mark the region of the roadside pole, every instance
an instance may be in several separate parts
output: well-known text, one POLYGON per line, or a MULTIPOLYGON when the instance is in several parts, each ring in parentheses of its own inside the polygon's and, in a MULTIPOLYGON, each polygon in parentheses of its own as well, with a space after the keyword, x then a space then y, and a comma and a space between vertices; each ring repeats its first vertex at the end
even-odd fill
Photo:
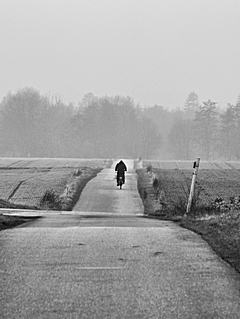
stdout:
POLYGON ((187 207, 186 212, 184 216, 185 216, 190 212, 193 198, 194 194, 194 191, 196 179, 198 172, 200 162, 200 158, 196 158, 198 159, 194 162, 193 167, 194 168, 192 180, 191 185, 189 197, 187 207))

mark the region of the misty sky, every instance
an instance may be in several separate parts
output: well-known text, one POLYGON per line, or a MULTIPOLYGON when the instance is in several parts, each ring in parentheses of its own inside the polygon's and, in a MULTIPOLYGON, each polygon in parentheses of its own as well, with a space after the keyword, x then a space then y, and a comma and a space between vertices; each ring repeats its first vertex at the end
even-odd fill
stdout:
POLYGON ((235 103, 240 91, 240 0, 0 0, 0 99, 9 92, 28 86, 34 87, 44 94, 61 96, 65 102, 79 102, 85 93, 92 92, 97 95, 129 95, 142 105, 159 104, 168 107, 182 106, 188 94, 194 90, 199 96, 201 101, 210 98, 217 101, 223 106, 228 102, 235 103))

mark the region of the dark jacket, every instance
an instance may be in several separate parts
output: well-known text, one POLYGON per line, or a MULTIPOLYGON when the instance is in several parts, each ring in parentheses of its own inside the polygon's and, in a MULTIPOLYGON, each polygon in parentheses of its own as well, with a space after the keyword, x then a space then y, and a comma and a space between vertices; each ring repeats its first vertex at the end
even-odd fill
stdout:
POLYGON ((120 161, 115 167, 115 171, 117 171, 119 175, 120 174, 124 174, 125 171, 127 171, 127 168, 124 162, 122 161, 120 161))

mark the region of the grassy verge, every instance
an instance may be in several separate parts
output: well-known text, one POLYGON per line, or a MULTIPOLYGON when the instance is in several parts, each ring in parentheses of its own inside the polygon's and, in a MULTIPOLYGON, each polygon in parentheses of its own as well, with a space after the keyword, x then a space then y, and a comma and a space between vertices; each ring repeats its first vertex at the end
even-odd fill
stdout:
POLYGON ((86 169, 83 174, 82 174, 81 170, 78 170, 74 173, 70 183, 67 186, 64 192, 60 197, 61 207, 62 210, 72 210, 76 203, 78 201, 82 191, 88 182, 98 174, 101 170, 102 169, 86 169))
MULTIPOLYGON (((88 181, 95 177, 101 168, 81 167, 74 170, 66 168, 50 171, 42 172, 41 179, 39 178, 39 174, 34 171, 29 172, 30 176, 26 181, 16 182, 15 175, 13 180, 8 180, 8 175, 6 178, 6 183, 8 182, 9 186, 15 190, 11 192, 12 196, 10 196, 6 199, 0 199, 0 208, 24 209, 43 210, 72 210, 74 206, 79 198, 82 191, 88 181), (18 186, 13 187, 15 183, 18 186), (17 195, 17 199, 13 197, 17 195)), ((21 171, 14 174, 19 178, 21 171)), ((5 192, 2 190, 1 195, 5 192)))
POLYGON ((218 215, 214 211, 209 215, 201 218, 197 218, 191 217, 183 218, 179 221, 179 225, 186 228, 196 232, 201 235, 203 239, 205 239, 217 254, 226 261, 233 266, 236 270, 240 272, 240 212, 236 211, 225 213, 218 215))
MULTIPOLYGON (((186 198, 179 196, 179 200, 175 200, 174 204, 169 201, 170 205, 164 205, 165 199, 161 191, 155 189, 153 184, 145 170, 138 170, 138 190, 144 205, 145 213, 150 216, 160 219, 169 220, 176 222, 181 226, 191 230, 201 235, 218 255, 240 272, 240 210, 233 210, 226 212, 220 212, 212 209, 196 208, 192 211, 190 215, 186 217, 183 216, 186 208, 186 198)), ((175 194, 176 199, 179 194, 175 194)))
POLYGON ((30 221, 38 217, 24 217, 12 216, 8 216, 0 214, 0 231, 5 229, 15 227, 19 225, 30 221))
POLYGON ((63 193, 59 195, 54 192, 54 190, 47 190, 40 202, 39 208, 46 210, 64 210, 68 211, 72 210, 79 198, 81 193, 88 181, 95 177, 99 173, 101 169, 85 168, 76 169, 70 177, 66 186, 63 193))

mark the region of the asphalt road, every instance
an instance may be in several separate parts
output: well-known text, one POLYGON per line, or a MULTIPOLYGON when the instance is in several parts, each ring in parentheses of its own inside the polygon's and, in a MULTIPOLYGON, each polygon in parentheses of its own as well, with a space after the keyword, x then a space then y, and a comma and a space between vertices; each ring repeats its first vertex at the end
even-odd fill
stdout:
POLYGON ((0 232, 0 318, 132 318, 236 318, 240 318, 240 276, 227 264, 221 260, 199 236, 170 222, 144 218, 141 202, 137 195, 135 173, 130 170, 123 190, 118 190, 115 185, 113 170, 105 170, 89 183, 75 208, 82 212, 60 213, 42 213, 43 218, 20 227, 0 232))
POLYGON ((74 208, 75 211, 88 212, 104 212, 118 214, 143 214, 143 207, 142 202, 138 194, 137 187, 136 178, 136 174, 133 168, 133 161, 129 160, 124 160, 127 165, 128 171, 126 175, 126 182, 121 191, 117 186, 116 188, 116 173, 114 172, 115 162, 111 169, 105 169, 100 172, 97 177, 91 180, 87 185, 81 195, 81 199, 74 208))

